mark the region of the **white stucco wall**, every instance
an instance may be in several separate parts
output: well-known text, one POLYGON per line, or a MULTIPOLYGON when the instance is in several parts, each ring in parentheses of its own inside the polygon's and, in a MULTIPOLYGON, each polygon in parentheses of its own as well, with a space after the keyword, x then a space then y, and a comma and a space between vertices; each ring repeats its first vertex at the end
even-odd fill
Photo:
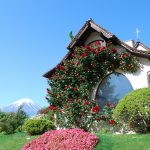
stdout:
MULTIPOLYGON (((141 67, 140 70, 139 68, 137 72, 133 74, 129 73, 123 73, 121 71, 117 70, 116 72, 118 72, 123 74, 127 77, 131 84, 134 90, 135 89, 146 87, 148 87, 148 81, 147 74, 150 70, 150 60, 149 60, 146 58, 139 57, 140 65, 141 63, 141 67)), ((95 32, 93 32, 93 33, 89 35, 89 36, 85 42, 85 44, 87 44, 93 41, 98 40, 102 40, 102 37, 99 36, 101 35, 95 32)), ((120 46, 115 46, 117 45, 113 46, 117 49, 117 51, 123 50, 124 49, 120 46)))
POLYGON ((142 50, 147 51, 143 46, 139 45, 137 48, 138 50, 142 50))
POLYGON ((148 59, 144 58, 141 58, 140 56, 139 60, 141 64, 141 68, 135 73, 134 74, 128 73, 123 74, 128 78, 130 82, 133 87, 133 89, 143 88, 144 87, 148 87, 148 79, 147 74, 150 70, 150 61, 148 59))
MULTIPOLYGON (((104 40, 101 36, 100 38, 100 34, 97 32, 92 32, 88 37, 85 42, 85 46, 86 45, 90 43, 97 40, 103 40, 104 42, 104 40)), ((105 41, 103 44, 106 45, 105 41)))

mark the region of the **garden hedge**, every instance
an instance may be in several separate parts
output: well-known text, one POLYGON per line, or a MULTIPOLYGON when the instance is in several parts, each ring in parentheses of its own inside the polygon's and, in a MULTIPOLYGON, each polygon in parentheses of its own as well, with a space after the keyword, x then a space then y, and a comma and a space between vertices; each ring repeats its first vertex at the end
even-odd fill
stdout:
POLYGON ((121 99, 121 100, 116 107, 114 111, 114 116, 120 120, 121 122, 126 123, 128 124, 130 128, 131 128, 137 132, 150 132, 150 88, 141 88, 143 89, 138 89, 131 92, 121 99))

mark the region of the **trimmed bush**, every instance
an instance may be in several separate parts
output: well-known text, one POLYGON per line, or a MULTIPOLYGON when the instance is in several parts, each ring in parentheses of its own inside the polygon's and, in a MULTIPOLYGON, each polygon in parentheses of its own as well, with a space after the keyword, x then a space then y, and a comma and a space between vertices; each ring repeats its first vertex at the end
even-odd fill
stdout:
POLYGON ((38 138, 24 145, 23 149, 21 150, 31 150, 36 149, 43 150, 47 149, 48 150, 91 150, 95 147, 99 140, 99 138, 95 135, 80 129, 63 129, 59 130, 54 130, 47 132, 46 133, 42 135, 38 138))
POLYGON ((137 132, 150 132, 150 88, 142 88, 144 89, 140 89, 133 91, 124 97, 122 99, 118 104, 114 111, 114 116, 122 122, 128 124, 128 126, 137 132))
POLYGON ((54 126, 51 121, 49 121, 45 119, 31 119, 27 120, 23 126, 23 129, 30 135, 38 135, 42 134, 47 131, 55 128, 54 127, 54 126))

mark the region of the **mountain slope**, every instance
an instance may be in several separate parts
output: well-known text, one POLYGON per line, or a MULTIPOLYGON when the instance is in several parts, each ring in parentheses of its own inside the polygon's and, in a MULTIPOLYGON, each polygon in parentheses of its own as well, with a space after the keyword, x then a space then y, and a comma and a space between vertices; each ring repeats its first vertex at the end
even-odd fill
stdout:
POLYGON ((21 99, 12 103, 9 105, 3 108, 2 107, 2 111, 7 112, 16 112, 21 105, 22 107, 22 109, 26 112, 29 117, 31 117, 37 114, 37 113, 40 108, 40 106, 35 103, 35 102, 28 98, 25 98, 21 99))

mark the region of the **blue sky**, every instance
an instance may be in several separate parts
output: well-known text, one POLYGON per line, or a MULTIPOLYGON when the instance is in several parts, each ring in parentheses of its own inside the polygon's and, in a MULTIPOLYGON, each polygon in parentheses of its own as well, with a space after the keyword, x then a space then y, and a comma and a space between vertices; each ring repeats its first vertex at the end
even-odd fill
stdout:
POLYGON ((0 107, 7 105, 12 102, 22 98, 29 98, 37 102, 39 105, 44 106, 48 105, 45 99, 47 84, 46 79, 42 77, 43 74, 58 63, 64 56, 67 52, 66 48, 70 41, 69 36, 69 32, 72 31, 75 35, 86 21, 91 18, 98 24, 105 28, 122 40, 136 39, 135 31, 138 26, 140 33, 140 40, 148 46, 150 47, 150 20, 149 18, 150 14, 149 10, 150 2, 149 0, 128 0, 124 1, 120 0, 88 0, 84 1, 78 0, 43 0, 0 0, 0 107))

